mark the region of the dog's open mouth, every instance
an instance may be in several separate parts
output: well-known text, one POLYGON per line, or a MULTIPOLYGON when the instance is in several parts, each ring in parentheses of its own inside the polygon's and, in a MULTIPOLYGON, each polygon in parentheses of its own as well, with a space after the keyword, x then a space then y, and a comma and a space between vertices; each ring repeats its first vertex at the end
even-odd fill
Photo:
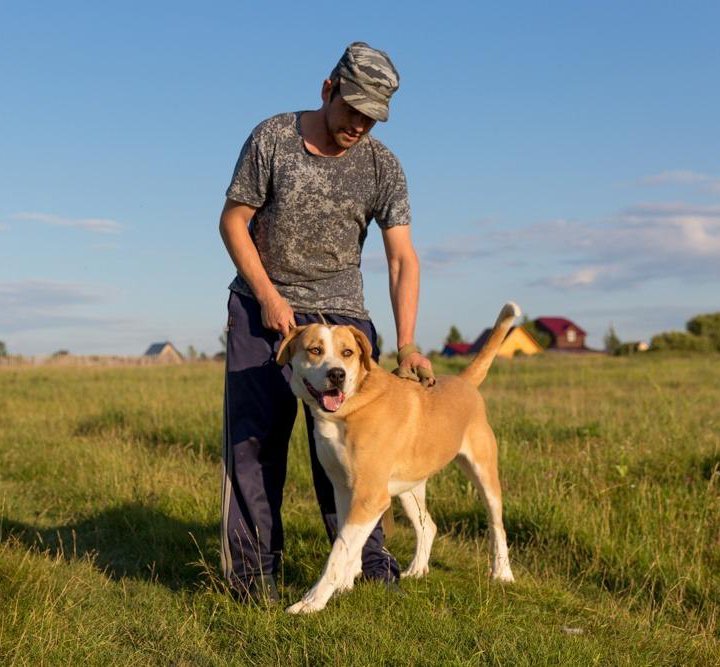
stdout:
POLYGON ((336 412, 341 406, 345 399, 345 395, 340 389, 336 388, 320 392, 313 387, 307 380, 303 380, 305 386, 310 394, 315 398, 322 409, 329 412, 336 412))

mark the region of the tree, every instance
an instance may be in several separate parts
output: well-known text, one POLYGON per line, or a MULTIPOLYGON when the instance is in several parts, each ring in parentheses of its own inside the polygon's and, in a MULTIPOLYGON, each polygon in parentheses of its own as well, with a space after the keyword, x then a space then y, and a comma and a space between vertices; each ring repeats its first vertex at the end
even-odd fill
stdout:
POLYGON ((8 356, 7 348, 5 343, 4 341, 0 341, 0 357, 4 357, 8 356))
POLYGON ((548 349, 552 343, 552 336, 546 331, 539 328, 535 322, 530 320, 527 315, 524 315, 520 324, 526 332, 530 334, 543 349, 548 349))
POLYGON ((703 314, 696 316, 687 322, 686 327, 688 332, 697 336, 705 337, 710 339, 716 349, 720 350, 720 312, 717 313, 703 314))
POLYGON ((463 337, 461 333, 458 328, 454 325, 452 325, 447 336, 445 340, 446 345, 455 343, 459 343, 463 342, 463 337))
POLYGON ((652 338, 650 346, 651 350, 675 350, 705 352, 720 351, 720 312, 697 315, 686 323, 686 332, 673 331, 660 333, 652 338))
POLYGON ((606 353, 613 355, 617 354, 622 344, 621 340, 619 338, 616 333, 613 325, 611 324, 607 332, 604 337, 604 344, 606 353))
POLYGON ((377 336, 376 343, 377 347, 381 354, 382 354, 383 344, 384 343, 382 335, 378 334, 377 336))
POLYGON ((702 336, 697 336, 687 332, 677 331, 660 333, 653 337, 650 344, 650 349, 654 351, 665 350, 700 352, 712 352, 715 348, 710 338, 702 336))
POLYGON ((186 352, 186 357, 191 361, 197 360, 198 354, 196 350, 193 345, 189 345, 186 352))

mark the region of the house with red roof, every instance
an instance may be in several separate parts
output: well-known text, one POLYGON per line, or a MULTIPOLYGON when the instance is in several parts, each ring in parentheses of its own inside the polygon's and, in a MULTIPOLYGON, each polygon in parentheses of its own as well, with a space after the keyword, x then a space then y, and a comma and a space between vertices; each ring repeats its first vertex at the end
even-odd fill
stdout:
MULTIPOLYGON (((527 355, 532 355, 540 353, 544 350, 530 333, 522 326, 517 326, 511 328, 497 352, 497 357, 511 358, 518 354, 527 355)), ((476 354, 486 343, 493 329, 487 328, 480 335, 472 345, 468 354, 476 354)))
POLYGON ((456 343, 446 343, 441 353, 443 356, 450 357, 461 355, 468 355, 473 344, 464 342, 458 342, 456 343))
POLYGON ((539 317, 533 321, 539 329, 548 332, 552 338, 552 342, 549 349, 569 351, 578 351, 587 349, 585 345, 586 332, 570 320, 560 317, 539 317))
MULTIPOLYGON (((520 353, 527 355, 537 354, 543 351, 535 339, 521 326, 511 328, 496 354, 500 357, 510 358, 520 353)), ((478 337, 473 344, 464 342, 446 344, 442 351, 443 355, 449 357, 460 355, 474 355, 484 346, 491 333, 491 329, 487 327, 478 337)))

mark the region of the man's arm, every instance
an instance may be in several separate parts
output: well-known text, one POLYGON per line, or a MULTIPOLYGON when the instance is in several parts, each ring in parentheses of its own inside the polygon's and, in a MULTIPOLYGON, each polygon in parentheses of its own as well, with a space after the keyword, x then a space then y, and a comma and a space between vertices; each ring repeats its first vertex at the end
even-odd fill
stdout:
MULTIPOLYGON (((398 352, 405 346, 413 344, 418 306, 420 269, 417 255, 413 247, 409 225, 398 225, 383 230, 383 237, 389 272, 390 295, 396 326, 398 352)), ((424 368, 432 372, 432 363, 419 352, 413 352, 404 358, 399 366, 409 369, 424 368)))
POLYGON ((220 233, 228 252, 236 267, 247 283, 261 306, 262 323, 266 328, 281 332, 285 337, 295 325, 294 313, 287 301, 280 295, 270 280, 248 231, 248 225, 256 209, 250 206, 227 199, 220 218, 220 233))

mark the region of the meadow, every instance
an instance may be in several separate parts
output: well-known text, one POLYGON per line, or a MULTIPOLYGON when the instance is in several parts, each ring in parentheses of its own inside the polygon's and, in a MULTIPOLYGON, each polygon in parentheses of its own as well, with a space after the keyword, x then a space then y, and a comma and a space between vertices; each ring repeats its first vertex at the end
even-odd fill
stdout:
MULTIPOLYGON (((486 518, 474 489, 453 466, 430 482, 428 504, 439 529, 427 579, 402 582, 398 592, 368 583, 332 600, 324 612, 303 618, 283 613, 318 576, 329 549, 312 492, 303 423, 296 423, 284 504, 286 547, 280 581, 282 606, 238 605, 226 592, 219 568, 219 492, 223 368, 211 362, 168 367, 0 368, 0 664, 7 665, 595 665, 720 665, 720 356, 676 356, 647 354, 624 358, 552 356, 498 360, 482 388, 500 447, 506 526, 516 584, 500 585, 490 582, 486 518)), ((414 547, 412 531, 397 507, 396 529, 387 544, 405 566, 414 547)), ((458 363, 446 363, 444 371, 457 371, 458 363)))

